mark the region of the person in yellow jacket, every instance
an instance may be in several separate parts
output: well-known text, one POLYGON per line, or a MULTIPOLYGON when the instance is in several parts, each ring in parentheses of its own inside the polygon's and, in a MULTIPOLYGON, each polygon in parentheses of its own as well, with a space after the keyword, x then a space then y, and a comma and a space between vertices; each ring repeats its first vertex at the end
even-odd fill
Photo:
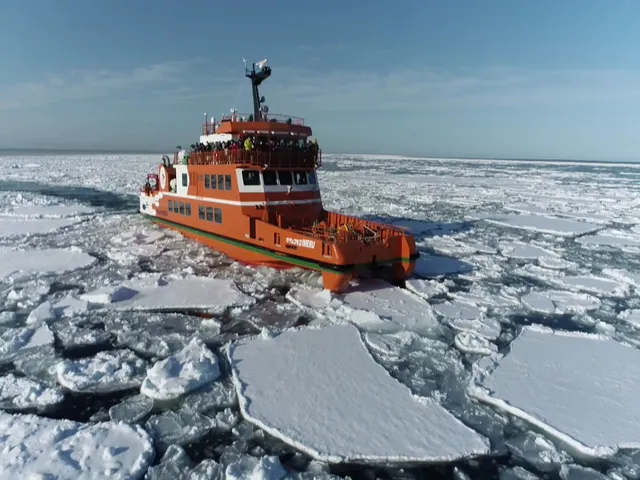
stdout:
POLYGON ((253 144, 250 137, 247 137, 244 142, 244 147, 246 151, 249 151, 253 149, 253 144))

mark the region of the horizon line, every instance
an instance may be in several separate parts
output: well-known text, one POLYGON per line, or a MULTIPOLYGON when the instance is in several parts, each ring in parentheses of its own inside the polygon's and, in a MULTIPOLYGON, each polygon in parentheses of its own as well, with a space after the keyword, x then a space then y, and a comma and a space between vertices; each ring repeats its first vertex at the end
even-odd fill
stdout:
MULTIPOLYGON (((379 156, 384 157, 388 156, 418 159, 470 160, 525 161, 565 162, 588 163, 618 163, 633 164, 640 163, 640 159, 634 160, 599 160, 593 159, 589 160, 570 158, 546 158, 542 157, 536 158, 525 157, 495 156, 467 156, 427 155, 406 155, 395 153, 367 153, 361 152, 357 153, 341 152, 322 152, 328 155, 354 155, 379 156)), ((28 148, 22 147, 8 148, 0 147, 0 155, 16 152, 33 153, 39 152, 48 153, 91 154, 167 154, 167 150, 135 149, 93 149, 71 148, 28 148)), ((170 153, 174 153, 175 149, 171 149, 170 153)))

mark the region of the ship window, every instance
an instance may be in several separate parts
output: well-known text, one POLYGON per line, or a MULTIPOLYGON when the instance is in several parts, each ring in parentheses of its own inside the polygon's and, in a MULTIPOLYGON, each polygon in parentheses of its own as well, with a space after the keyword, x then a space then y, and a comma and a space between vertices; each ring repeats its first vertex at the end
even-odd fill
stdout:
POLYGON ((173 210, 173 202, 174 201, 170 200, 168 202, 168 209, 171 213, 173 210))
POLYGON ((206 210, 206 220, 209 221, 213 221, 213 208, 211 207, 207 207, 206 210))
POLYGON ((292 185, 293 181, 291 171, 280 171, 279 173, 280 185, 292 185))
POLYGON ((277 176, 276 171, 272 170, 265 170, 262 172, 264 185, 277 185, 277 176))
POLYGON ((183 215, 185 214, 185 206, 183 202, 180 202, 179 205, 179 213, 183 215))
MULTIPOLYGON (((204 188, 206 189, 210 189, 210 177, 209 175, 205 175, 204 178, 204 188)), ((215 181, 215 178, 214 179, 215 181)))
POLYGON ((205 209, 203 206, 199 206, 198 209, 198 213, 199 219, 204 220, 205 218, 205 209))
POLYGON ((218 175, 217 188, 221 190, 223 190, 224 180, 224 175, 218 175))
POLYGON ((306 172, 302 171, 294 171, 293 174, 295 182, 298 185, 306 185, 307 183, 307 179, 306 172))
POLYGON ((210 188, 212 189, 216 189, 217 184, 216 179, 216 175, 211 175, 210 178, 210 188))
POLYGON ((307 172, 308 179, 308 183, 314 185, 315 185, 317 181, 315 172, 311 171, 309 172, 307 172))
POLYGON ((225 190, 231 190, 231 175, 225 175, 225 190))
POLYGON ((222 213, 221 209, 215 208, 215 223, 217 223, 221 224, 222 222, 222 213))
POLYGON ((259 171, 255 170, 242 170, 242 176, 244 185, 249 186, 260 185, 260 178, 259 171))
POLYGON ((185 203, 185 214, 188 216, 192 215, 191 214, 191 206, 188 202, 186 205, 185 203))
POLYGON ((182 186, 185 186, 185 188, 188 184, 188 175, 185 173, 183 173, 182 176, 182 186))

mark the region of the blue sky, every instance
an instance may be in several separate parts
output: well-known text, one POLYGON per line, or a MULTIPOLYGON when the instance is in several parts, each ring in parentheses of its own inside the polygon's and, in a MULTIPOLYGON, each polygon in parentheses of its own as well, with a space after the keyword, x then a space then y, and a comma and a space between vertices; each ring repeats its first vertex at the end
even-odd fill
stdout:
POLYGON ((313 129, 324 151, 444 156, 555 158, 606 160, 640 160, 640 0, 479 0, 364 1, 332 0, 305 2, 288 0, 231 2, 159 0, 154 1, 4 0, 0 4, 0 45, 0 147, 163 150, 197 141, 204 112, 220 115, 234 106, 242 112, 251 109, 250 85, 243 72, 242 57, 257 61, 267 57, 274 73, 261 90, 272 112, 303 116, 313 129))

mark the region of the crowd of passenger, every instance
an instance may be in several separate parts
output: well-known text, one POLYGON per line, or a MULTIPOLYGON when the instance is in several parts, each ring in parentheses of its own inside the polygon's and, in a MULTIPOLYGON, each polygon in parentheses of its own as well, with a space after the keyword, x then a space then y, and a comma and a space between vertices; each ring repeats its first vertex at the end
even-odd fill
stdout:
POLYGON ((240 150, 266 152, 273 151, 295 151, 318 152, 318 147, 317 138, 312 141, 286 139, 282 138, 272 138, 260 136, 247 136, 243 138, 230 140, 225 142, 199 143, 191 145, 191 152, 202 152, 231 151, 240 150))

